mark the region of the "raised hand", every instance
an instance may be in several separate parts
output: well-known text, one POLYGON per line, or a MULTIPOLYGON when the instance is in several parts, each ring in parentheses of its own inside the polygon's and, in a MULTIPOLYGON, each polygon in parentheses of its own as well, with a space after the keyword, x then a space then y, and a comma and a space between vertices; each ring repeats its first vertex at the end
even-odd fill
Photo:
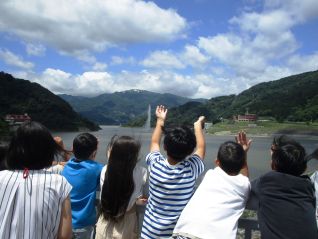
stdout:
POLYGON ((240 131, 236 137, 235 135, 235 138, 236 142, 242 146, 245 152, 247 152, 249 149, 252 142, 252 140, 247 138, 246 135, 247 134, 243 131, 240 131))
POLYGON ((201 126, 202 130, 204 127, 205 117, 204 116, 200 116, 194 124, 194 125, 198 125, 197 124, 201 126))
POLYGON ((138 197, 136 201, 136 204, 139 205, 143 206, 147 204, 148 200, 147 197, 141 195, 141 196, 138 197))
POLYGON ((157 105, 156 111, 156 115, 157 119, 160 119, 164 121, 166 118, 167 113, 167 109, 162 105, 158 106, 157 105))

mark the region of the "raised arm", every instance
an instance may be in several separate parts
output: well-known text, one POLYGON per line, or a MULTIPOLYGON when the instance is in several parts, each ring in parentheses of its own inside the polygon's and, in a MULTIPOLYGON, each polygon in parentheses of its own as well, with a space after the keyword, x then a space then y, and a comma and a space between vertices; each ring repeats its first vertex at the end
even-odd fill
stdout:
POLYGON ((244 131, 240 131, 238 135, 235 138, 236 142, 242 146, 245 152, 245 163, 243 167, 240 172, 243 175, 247 177, 249 177, 249 173, 247 161, 247 153, 249 149, 252 142, 252 140, 251 140, 246 137, 246 133, 244 131))
POLYGON ((205 156, 206 147, 205 142, 205 140, 203 132, 202 126, 204 123, 205 118, 204 116, 200 116, 196 122, 194 124, 194 131, 196 139, 197 145, 197 147, 195 153, 197 155, 203 160, 205 156))
POLYGON ((163 106, 161 105, 156 107, 156 114, 157 120, 156 125, 154 131, 152 135, 150 147, 150 152, 159 151, 160 149, 160 142, 162 134, 162 128, 164 125, 167 113, 167 109, 163 106))

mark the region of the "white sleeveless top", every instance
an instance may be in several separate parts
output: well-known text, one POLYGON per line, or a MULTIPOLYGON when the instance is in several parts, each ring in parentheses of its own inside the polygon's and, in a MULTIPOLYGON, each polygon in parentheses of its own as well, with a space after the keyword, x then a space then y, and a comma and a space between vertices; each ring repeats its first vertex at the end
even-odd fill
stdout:
POLYGON ((23 179, 23 170, 18 170, 12 171, 6 170, 0 172, 0 236, 2 239, 25 238, 33 239, 52 238, 57 238, 57 234, 59 226, 61 214, 61 207, 63 202, 69 194, 72 187, 63 176, 42 170, 30 170, 27 177, 23 179))

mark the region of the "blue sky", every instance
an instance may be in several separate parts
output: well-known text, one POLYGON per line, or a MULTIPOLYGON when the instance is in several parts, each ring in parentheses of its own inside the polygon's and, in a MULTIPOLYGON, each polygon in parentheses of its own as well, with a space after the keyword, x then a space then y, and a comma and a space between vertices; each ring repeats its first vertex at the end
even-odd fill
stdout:
POLYGON ((167 92, 193 98, 208 98, 240 92, 260 82, 275 80, 290 75, 318 69, 318 4, 317 0, 187 0, 157 0, 153 1, 121 0, 55 0, 51 1, 41 0, 11 0, 0 2, 0 70, 10 73, 17 77, 37 82, 55 93, 90 96, 132 89, 142 89, 162 93, 167 92))

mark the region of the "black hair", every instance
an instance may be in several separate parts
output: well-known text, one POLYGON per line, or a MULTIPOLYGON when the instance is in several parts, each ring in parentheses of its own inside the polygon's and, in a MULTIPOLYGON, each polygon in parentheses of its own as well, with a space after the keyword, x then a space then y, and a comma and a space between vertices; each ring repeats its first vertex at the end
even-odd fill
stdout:
POLYGON ((4 144, 0 144, 0 171, 4 170, 5 168, 6 170, 6 165, 5 160, 8 149, 8 145, 4 144))
POLYGON ((104 182, 102 189, 100 210, 100 214, 107 220, 118 222, 125 215, 130 199, 135 187, 133 177, 133 172, 137 162, 140 148, 140 143, 130 136, 114 136, 109 144, 110 150, 110 154, 105 175, 104 182))
POLYGON ((73 143, 73 150, 74 156, 78 159, 85 160, 89 158, 92 154, 93 152, 97 150, 98 141, 96 137, 93 135, 89 133, 81 133, 74 138, 73 143))
POLYGON ((41 124, 33 121, 24 123, 17 129, 12 138, 9 145, 6 158, 6 164, 8 168, 12 170, 16 169, 21 170, 27 168, 32 170, 42 169, 51 166, 55 156, 61 152, 61 148, 54 140, 51 134, 47 128, 41 124))
POLYGON ((306 169, 307 165, 306 154, 304 147, 293 139, 286 136, 287 135, 283 135, 274 138, 271 149, 272 151, 272 162, 275 170, 279 172, 293 175, 298 176, 302 174, 306 169))
POLYGON ((192 129, 186 126, 180 126, 170 129, 164 129, 165 136, 164 139, 164 146, 168 156, 177 161, 181 161, 184 159, 193 152, 196 146, 196 139, 192 129))
POLYGON ((220 145, 218 152, 217 157, 220 163, 220 166, 227 174, 232 175, 237 175, 245 164, 246 162, 246 154, 242 146, 239 144, 235 142, 231 141, 227 141, 220 145))

